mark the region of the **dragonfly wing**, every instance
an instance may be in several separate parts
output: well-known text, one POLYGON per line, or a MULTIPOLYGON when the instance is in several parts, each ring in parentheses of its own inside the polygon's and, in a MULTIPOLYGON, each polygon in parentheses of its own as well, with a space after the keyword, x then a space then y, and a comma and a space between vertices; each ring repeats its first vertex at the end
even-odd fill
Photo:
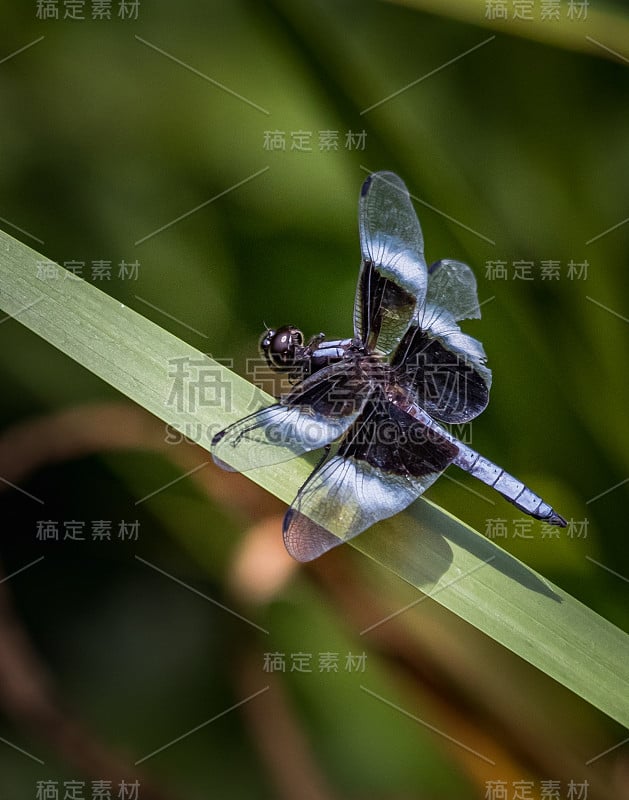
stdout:
POLYGON ((392 172, 378 172, 369 176, 363 184, 359 204, 359 228, 362 258, 354 309, 354 332, 371 350, 387 356, 393 353, 424 302, 427 285, 427 270, 423 252, 423 238, 420 225, 404 182, 392 172))
POLYGON ((429 327, 431 316, 438 314, 439 309, 446 309, 456 321, 464 319, 481 317, 480 309, 478 301, 476 279, 471 268, 465 263, 450 259, 441 259, 430 266, 428 273, 428 283, 426 297, 426 310, 420 323, 421 327, 425 328, 429 327))
POLYGON ((438 338, 416 326, 409 330, 392 361, 399 382, 408 389, 418 404, 433 418, 445 423, 464 423, 470 421, 483 411, 488 404, 491 381, 491 371, 485 366, 482 345, 461 332, 438 338), (473 343, 478 345, 480 350, 472 348, 473 343))
POLYGON ((479 341, 461 331, 457 321, 466 318, 480 318, 480 312, 475 278, 469 266, 461 262, 444 259, 430 266, 426 299, 419 323, 408 330, 393 359, 400 380, 407 386, 412 386, 417 402, 434 418, 447 423, 464 423, 476 417, 487 406, 491 381, 491 370, 487 367, 484 348, 479 341))
POLYGON ((389 402, 374 402, 370 400, 366 404, 360 416, 347 431, 337 452, 324 460, 305 483, 287 514, 284 523, 284 541, 289 553, 299 561, 310 561, 334 547, 351 539, 378 521, 389 517, 404 509, 427 489, 458 454, 458 448, 389 402))
POLYGON ((242 472, 252 469, 279 463, 325 446, 339 438, 358 417, 366 400, 368 387, 366 381, 358 375, 353 365, 333 364, 313 374, 300 383, 279 403, 256 412, 238 421, 217 434, 212 441, 211 450, 215 462, 225 469, 242 472))

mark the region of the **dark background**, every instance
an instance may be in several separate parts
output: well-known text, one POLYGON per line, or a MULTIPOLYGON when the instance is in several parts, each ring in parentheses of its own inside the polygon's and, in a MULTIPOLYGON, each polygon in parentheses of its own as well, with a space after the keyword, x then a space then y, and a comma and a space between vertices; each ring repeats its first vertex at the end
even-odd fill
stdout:
MULTIPOLYGON (((574 523, 556 539, 546 539, 537 523, 522 533, 515 510, 460 473, 451 474, 483 498, 444 478, 427 495, 484 534, 505 526, 500 544, 621 628, 627 628, 626 502, 629 471, 627 251, 629 245, 628 116, 629 20, 623 6, 590 2, 586 19, 569 19, 569 0, 560 0, 558 20, 543 19, 541 2, 531 3, 533 22, 513 18, 517 3, 505 2, 508 20, 489 20, 487 3, 279 2, 142 2, 136 19, 121 19, 114 0, 110 19, 93 20, 89 0, 80 19, 46 19, 31 1, 3 8, 0 42, 0 225, 48 258, 80 269, 83 277, 205 352, 230 360, 242 375, 265 324, 296 323, 308 334, 348 335, 359 256, 355 206, 366 170, 394 169, 416 197, 429 262, 447 256, 469 262, 477 276, 484 317, 464 329, 483 341, 494 376, 491 404, 471 430, 473 446, 524 480, 574 523), (319 149, 323 130, 337 133, 338 149, 319 149), (119 276, 120 262, 138 262, 136 279, 119 276), (285 150, 268 149, 268 131, 285 138, 285 150), (363 135, 361 150, 345 146, 349 131, 363 135), (297 130, 306 134, 310 150, 295 149, 297 130), (98 261, 111 264, 111 277, 97 278, 98 261), (530 281, 516 277, 521 263, 530 263, 530 281), (495 278, 490 262, 502 262, 507 277, 495 278), (552 261, 559 279, 543 277, 552 261)), ((550 779, 567 798, 569 781, 591 780, 590 796, 621 796, 628 771, 626 745, 586 766, 585 762, 622 741, 626 733, 597 711, 431 602, 422 603, 382 636, 359 636, 360 629, 417 596, 348 548, 307 569, 294 570, 282 553, 278 521, 282 509, 243 480, 207 468, 136 505, 139 500, 200 464, 208 454, 164 445, 164 428, 12 319, 0 326, 2 559, 5 576, 31 565, 0 585, 2 652, 0 783, 2 797, 36 798, 38 781, 55 781, 61 798, 72 780, 90 798, 97 780, 140 780, 139 797, 483 797, 490 781, 504 781, 510 798, 524 780, 535 798, 550 779), (363 683, 450 738, 489 755, 495 767, 360 690, 363 683), (160 573, 151 564, 269 631, 268 635, 160 573), (64 521, 84 522, 84 541, 64 541, 64 521), (286 672, 265 671, 265 653, 284 652, 286 672), (42 519, 58 523, 60 540, 37 540, 42 519), (92 521, 111 521, 112 541, 93 540, 92 521), (312 673, 291 672, 295 653, 310 653, 312 673), (362 674, 344 668, 348 653, 367 653, 362 674), (338 654, 338 673, 319 669, 321 653, 338 654), (135 768, 132 763, 199 726, 188 736, 135 768), (118 537, 122 521, 137 521, 137 541, 118 537), (260 696, 208 722, 268 686, 260 696)))

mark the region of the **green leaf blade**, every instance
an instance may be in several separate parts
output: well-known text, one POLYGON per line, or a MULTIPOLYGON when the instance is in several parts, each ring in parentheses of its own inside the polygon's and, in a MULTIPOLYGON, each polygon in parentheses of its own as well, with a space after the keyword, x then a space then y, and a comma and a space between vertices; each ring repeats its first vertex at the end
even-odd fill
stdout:
MULTIPOLYGON (((352 542, 356 548, 621 723, 629 727, 629 636, 456 518, 423 499, 405 513, 377 525, 352 542)), ((185 433, 199 426, 205 431, 215 431, 244 414, 252 396, 252 386, 202 353, 79 278, 47 280, 38 277, 38 263, 48 260, 7 234, 0 232, 0 307, 12 317, 166 423, 185 433), (231 414, 218 407, 177 411, 168 401, 173 387, 169 368, 173 358, 190 358, 220 373, 230 384, 234 409, 231 414)), ((252 473, 252 480, 289 503, 312 467, 302 458, 252 473)), ((209 450, 209 433, 198 443, 209 450)))

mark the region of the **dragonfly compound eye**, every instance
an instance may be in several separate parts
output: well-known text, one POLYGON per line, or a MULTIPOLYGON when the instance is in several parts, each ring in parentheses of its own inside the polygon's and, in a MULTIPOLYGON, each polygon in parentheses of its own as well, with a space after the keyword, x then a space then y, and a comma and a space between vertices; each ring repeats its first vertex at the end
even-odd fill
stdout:
POLYGON ((261 343, 261 349, 269 365, 276 369, 290 369, 295 366, 298 348, 302 348, 304 340, 302 332, 294 326, 286 325, 275 330, 269 329, 263 336, 261 343))

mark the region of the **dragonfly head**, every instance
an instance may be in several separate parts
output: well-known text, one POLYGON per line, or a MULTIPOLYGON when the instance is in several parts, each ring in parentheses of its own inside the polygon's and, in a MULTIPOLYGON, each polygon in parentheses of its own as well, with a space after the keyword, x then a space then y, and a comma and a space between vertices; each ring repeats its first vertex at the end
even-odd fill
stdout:
POLYGON ((290 371, 296 367, 301 357, 304 341, 303 333, 293 325, 286 325, 275 329, 268 329, 263 335, 260 342, 260 348, 269 366, 276 370, 290 371))

